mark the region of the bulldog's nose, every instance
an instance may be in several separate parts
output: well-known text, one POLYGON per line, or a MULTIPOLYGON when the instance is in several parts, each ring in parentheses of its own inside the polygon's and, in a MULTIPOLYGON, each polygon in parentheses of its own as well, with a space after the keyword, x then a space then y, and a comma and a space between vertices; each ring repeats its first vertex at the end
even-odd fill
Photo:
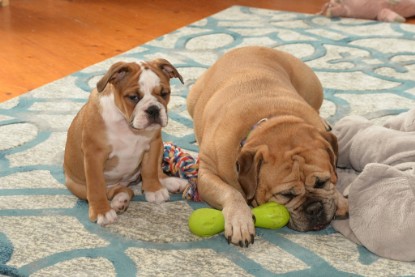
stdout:
POLYGON ((305 212, 309 215, 313 217, 319 217, 323 211, 323 206, 321 202, 312 202, 314 203, 310 203, 305 209, 305 212))
POLYGON ((152 105, 154 106, 151 106, 145 111, 148 115, 150 119, 157 119, 159 117, 160 109, 156 106, 152 105))

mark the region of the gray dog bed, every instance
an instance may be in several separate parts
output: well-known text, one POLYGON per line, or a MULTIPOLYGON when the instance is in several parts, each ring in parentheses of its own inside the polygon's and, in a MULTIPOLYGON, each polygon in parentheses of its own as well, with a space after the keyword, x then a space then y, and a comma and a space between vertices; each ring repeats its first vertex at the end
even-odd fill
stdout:
POLYGON ((349 220, 335 220, 332 224, 335 229, 354 242, 362 245, 379 256, 404 261, 415 261, 415 123, 415 109, 392 118, 382 126, 375 125, 363 117, 349 116, 342 119, 333 127, 333 132, 338 138, 339 145, 338 170, 339 179, 338 186, 339 190, 349 198, 349 220))

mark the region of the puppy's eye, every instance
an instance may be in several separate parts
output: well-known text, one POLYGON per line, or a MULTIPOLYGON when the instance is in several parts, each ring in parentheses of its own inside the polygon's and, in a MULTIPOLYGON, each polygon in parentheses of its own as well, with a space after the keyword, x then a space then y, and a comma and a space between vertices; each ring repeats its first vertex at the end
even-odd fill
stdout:
POLYGON ((321 180, 317 179, 315 184, 314 187, 316 189, 323 189, 326 185, 327 184, 327 180, 321 180))
POLYGON ((163 90, 162 92, 161 90, 160 96, 164 99, 166 99, 168 97, 169 93, 168 92, 163 90))
POLYGON ((130 100, 135 103, 138 103, 140 99, 139 98, 137 95, 128 95, 129 100, 130 100))

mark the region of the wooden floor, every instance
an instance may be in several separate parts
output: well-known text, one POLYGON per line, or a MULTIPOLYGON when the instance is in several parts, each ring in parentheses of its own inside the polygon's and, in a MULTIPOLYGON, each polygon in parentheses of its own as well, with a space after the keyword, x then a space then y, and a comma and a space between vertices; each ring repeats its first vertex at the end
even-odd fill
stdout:
MULTIPOLYGON (((11 0, 8 7, 0 8, 0 101, 4 101, 91 65, 156 38, 164 34, 220 11, 233 5, 239 5, 280 10, 308 13, 317 13, 327 0, 210 0, 204 1, 172 0, 48 0, 11 0)), ((415 19, 411 19, 410 23, 415 23, 415 19)))

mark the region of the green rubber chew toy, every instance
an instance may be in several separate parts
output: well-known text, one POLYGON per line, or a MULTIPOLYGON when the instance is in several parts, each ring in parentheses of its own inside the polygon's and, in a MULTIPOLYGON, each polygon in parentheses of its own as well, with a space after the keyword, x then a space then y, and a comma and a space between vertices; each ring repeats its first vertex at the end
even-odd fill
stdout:
MULTIPOLYGON (((224 231, 224 218, 222 212, 218 210, 210 208, 201 208, 193 211, 189 218, 189 227, 191 232, 196 235, 202 237, 208 237, 220 233, 224 231)), ((285 206, 273 202, 269 202, 252 209, 252 212, 256 219, 255 226, 258 227, 270 229, 276 229, 284 227, 289 222, 290 216, 288 211, 285 206)))

